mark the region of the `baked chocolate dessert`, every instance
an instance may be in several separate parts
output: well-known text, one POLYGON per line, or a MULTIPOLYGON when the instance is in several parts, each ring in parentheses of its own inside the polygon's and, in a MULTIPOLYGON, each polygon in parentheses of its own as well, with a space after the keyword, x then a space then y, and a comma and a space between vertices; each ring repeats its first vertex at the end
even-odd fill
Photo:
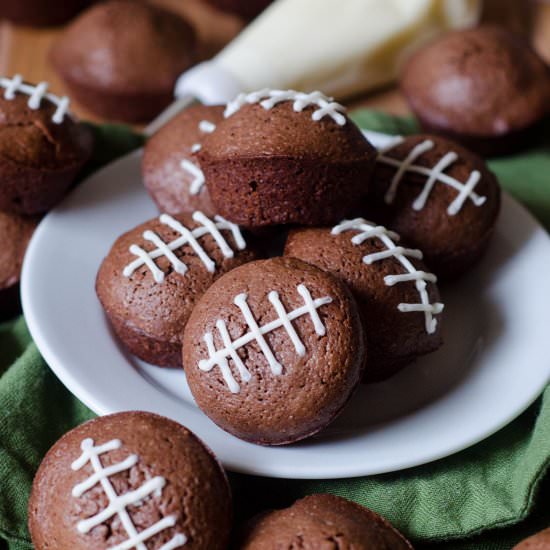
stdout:
POLYGON ((366 193, 376 154, 374 149, 351 120, 344 113, 344 108, 319 92, 307 94, 291 91, 263 90, 255 93, 241 95, 226 107, 224 120, 217 125, 216 131, 206 137, 197 155, 213 202, 220 214, 235 223, 252 228, 294 223, 313 225, 335 223, 346 215, 366 193))
POLYGON ((157 132, 145 145, 142 166, 142 170, 145 187, 160 211, 173 215, 184 212, 202 211, 206 216, 213 216, 216 212, 211 202, 202 171, 199 166, 195 154, 200 150, 202 141, 208 134, 212 133, 223 116, 223 107, 195 105, 186 109, 157 132))
POLYGON ((427 135, 414 135, 405 138, 390 148, 380 152, 371 182, 370 193, 364 209, 369 217, 395 231, 409 244, 422 250, 426 264, 441 278, 455 278, 467 271, 484 253, 493 233, 500 209, 500 187, 494 175, 480 157, 455 143, 439 136, 427 135))
POLYGON ((53 26, 63 24, 96 0, 48 0, 47 2, 43 0, 16 0, 14 1, 5 1, 0 3, 0 19, 7 19, 16 24, 36 27, 53 26))
POLYGON ((298 258, 333 274, 349 286, 353 293, 362 315, 368 347, 368 359, 363 378, 366 382, 380 381, 391 376, 416 358, 439 348, 442 343, 440 314, 443 309, 436 284, 437 278, 428 271, 422 260, 422 251, 408 247, 399 241, 399 236, 383 227, 359 218, 345 221, 331 228, 297 228, 289 233, 285 249, 285 255, 298 258))
POLYGON ((288 508, 267 513, 251 523, 239 547, 240 550, 272 550, 280 548, 299 548, 303 550, 327 550, 348 548, 355 550, 412 550, 412 545, 385 519, 371 510, 342 498, 327 494, 315 494, 299 500, 288 508))
POLYGON ((92 150, 92 135, 87 127, 75 121, 68 112, 69 99, 48 93, 48 85, 44 82, 35 86, 24 82, 21 76, 17 75, 12 78, 0 78, 0 210, 25 215, 33 215, 43 213, 55 205, 62 198, 89 157, 92 150))
POLYGON ((357 306, 345 285, 331 275, 294 258, 274 258, 249 263, 228 273, 211 286, 195 307, 186 327, 183 343, 183 363, 189 386, 199 407, 220 427, 242 439, 264 445, 279 445, 291 443, 312 435, 328 425, 344 407, 360 380, 365 351, 357 306))
POLYGON ((79 426, 60 438, 46 455, 35 477, 29 504, 29 528, 35 550, 104 550, 118 548, 146 548, 150 550, 170 550, 191 548, 199 550, 223 550, 227 548, 231 524, 231 497, 226 475, 214 456, 194 434, 176 422, 154 414, 142 412, 125 412, 97 418, 79 426))
POLYGON ((0 211, 0 321, 8 319, 20 311, 19 288, 19 283, 24 255, 29 241, 37 224, 37 219, 24 217, 0 211))
POLYGON ((96 292, 115 333, 130 352, 147 362, 160 366, 171 367, 181 367, 181 339, 185 325, 196 302, 215 280, 232 269, 256 258, 256 253, 245 241, 238 227, 219 217, 212 219, 197 211, 193 214, 181 214, 173 217, 166 214, 148 221, 129 231, 118 238, 100 267, 96 282, 96 292))
POLYGON ((439 133, 456 140, 483 155, 490 155, 510 152, 525 146, 537 123, 550 112, 550 70, 546 64, 530 47, 524 38, 497 26, 486 25, 472 29, 449 32, 437 38, 416 52, 405 65, 401 78, 401 89, 426 132, 439 133))
POLYGON ((522 541, 511 550, 550 550, 550 527, 522 541))
POLYGON ((51 49, 51 61, 76 100, 93 113, 105 118, 129 122, 147 122, 172 102, 176 78, 196 61, 195 44, 195 32, 188 22, 176 14, 144 1, 136 2, 132 0, 109 0, 91 7, 71 23, 51 49))

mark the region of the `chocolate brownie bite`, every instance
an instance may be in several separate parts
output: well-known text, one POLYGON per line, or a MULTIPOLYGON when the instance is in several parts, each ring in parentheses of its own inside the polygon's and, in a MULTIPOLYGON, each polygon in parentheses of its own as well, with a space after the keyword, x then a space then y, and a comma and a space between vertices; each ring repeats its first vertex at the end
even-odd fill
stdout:
POLYGON ((328 550, 336 548, 352 548, 356 550, 412 550, 412 545, 383 517, 364 507, 337 496, 326 494, 315 494, 296 501, 293 505, 286 509, 269 512, 251 523, 239 546, 239 550, 271 550, 277 548, 299 548, 305 550, 328 550))
POLYGON ((550 550, 550 527, 522 541, 511 550, 550 550))
POLYGON ((291 91, 264 90, 242 95, 228 105, 224 113, 225 120, 219 123, 216 130, 204 140, 201 150, 197 153, 213 203, 221 214, 235 223, 253 228, 292 223, 315 225, 336 222, 347 214, 367 191, 367 184, 375 162, 375 151, 356 126, 344 113, 344 108, 319 92, 307 94, 291 91))
POLYGON ((430 273, 422 261, 422 251, 411 249, 399 241, 399 236, 383 227, 360 218, 344 221, 332 228, 296 228, 289 233, 285 249, 285 255, 298 258, 333 274, 349 286, 358 304, 364 323, 368 345, 368 360, 363 379, 367 382, 379 381, 389 377, 419 356, 434 351, 442 345, 442 339, 439 318, 443 308, 436 283, 437 277, 430 273))
POLYGON ((0 19, 7 19, 16 24, 37 27, 51 26, 63 24, 74 16, 80 11, 96 0, 50 0, 46 2, 43 0, 17 0, 15 1, 5 1, 0 3, 0 19))
POLYGON ((29 528, 35 549, 104 550, 118 548, 146 548, 150 550, 176 549, 223 550, 227 547, 231 525, 231 495, 224 471, 208 448, 190 431, 176 422, 154 414, 142 412, 124 412, 94 419, 73 429, 56 442, 42 461, 34 480, 28 508, 29 528))
POLYGON ((484 253, 493 233, 500 209, 500 187, 496 178, 480 157, 455 143, 439 136, 427 135, 413 135, 405 138, 389 148, 380 152, 370 187, 371 191, 364 209, 368 216, 394 230, 409 244, 422 250, 426 264, 441 278, 458 277, 473 265, 484 253))
POLYGON ((215 130, 216 126, 223 117, 223 107, 195 105, 186 109, 157 132, 145 145, 142 165, 142 170, 145 187, 160 211, 170 214, 199 210, 211 217, 216 213, 205 184, 204 176, 194 154, 200 150, 203 139, 215 130))
POLYGON ((68 111, 69 99, 48 93, 48 85, 44 81, 36 86, 24 82, 21 76, 17 75, 12 78, 0 78, 0 210, 26 215, 40 214, 54 206, 63 196, 91 154, 92 146, 92 136, 90 130, 72 118, 68 111))
POLYGON ((211 219, 198 211, 192 214, 181 214, 173 217, 166 214, 146 222, 119 237, 100 267, 96 281, 96 292, 115 333, 130 352, 149 363, 167 367, 181 367, 181 337, 186 323, 196 302, 215 280, 232 269, 256 258, 256 253, 246 242, 238 227, 219 217, 211 219))
POLYGON ((38 220, 0 211, 0 320, 4 320, 16 314, 20 310, 19 289, 19 284, 23 259, 30 239, 36 227, 38 220))
POLYGON ((415 53, 405 65, 401 78, 401 88, 412 109, 426 131, 442 134, 461 142, 481 154, 486 155, 505 153, 524 146, 531 130, 550 112, 550 71, 547 65, 530 47, 524 38, 497 26, 486 25, 472 29, 449 32, 436 39, 415 53))
POLYGON ((264 445, 279 445, 291 443, 312 435, 328 425, 343 408, 360 380, 365 350, 357 306, 345 285, 328 273, 294 258, 274 258, 249 263, 223 276, 206 292, 196 306, 186 327, 183 342, 183 363, 189 386, 199 407, 221 428, 244 440, 264 445))
POLYGON ((102 117, 128 122, 147 122, 173 101, 173 89, 178 76, 196 61, 196 42, 195 31, 188 22, 176 14, 147 2, 136 2, 132 0, 110 0, 91 7, 71 23, 51 49, 51 61, 76 100, 93 113, 102 117))

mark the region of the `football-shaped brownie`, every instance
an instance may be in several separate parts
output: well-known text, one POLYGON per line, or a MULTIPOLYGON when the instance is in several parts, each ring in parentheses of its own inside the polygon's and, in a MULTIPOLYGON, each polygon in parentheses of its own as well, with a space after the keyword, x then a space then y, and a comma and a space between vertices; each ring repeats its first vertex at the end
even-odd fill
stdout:
POLYGON ((238 227, 218 216, 212 219, 197 211, 192 214, 183 214, 173 217, 167 214, 146 222, 119 237, 100 267, 96 282, 96 292, 116 334, 131 353, 152 364, 169 367, 181 367, 181 339, 185 325, 196 302, 212 283, 223 274, 240 265, 256 258, 256 253, 246 243, 238 227))
POLYGON ((226 550, 231 527, 231 495, 225 474, 214 456, 194 434, 176 422, 154 414, 142 412, 125 412, 96 418, 74 429, 58 440, 46 455, 35 477, 28 508, 30 534, 36 550, 103 550, 126 549, 173 550, 190 548, 200 550, 226 550))
POLYGON ((478 153, 485 155, 504 153, 525 146, 536 125, 550 112, 550 71, 547 65, 533 50, 524 38, 498 26, 485 25, 470 29, 445 33, 417 51, 405 65, 401 78, 401 88, 410 105, 426 131, 439 133, 459 141, 478 153))
POLYGON ((351 549, 356 550, 412 550, 412 545, 384 518, 372 511, 358 504, 330 494, 315 494, 297 501, 288 508, 267 513, 252 521, 245 533, 242 542, 239 546, 239 550, 265 550, 299 548, 305 550, 351 549), (297 540, 299 545, 295 546, 297 540))
POLYGON ((0 210, 26 215, 33 215, 45 212, 61 199, 90 155, 92 148, 92 135, 88 128, 76 122, 68 112, 69 102, 68 97, 58 97, 48 92, 48 85, 44 81, 35 86, 24 82, 21 76, 17 75, 10 79, 0 77, 0 210))
POLYGON ((144 149, 142 169, 145 186, 149 194, 161 211, 172 215, 184 212, 199 210, 208 216, 212 216, 216 213, 205 185, 205 179, 194 154, 200 150, 202 140, 215 129, 218 122, 223 119, 223 107, 196 105, 186 109, 157 132, 147 143, 144 149))
POLYGON ((197 155, 213 202, 220 214, 235 223, 249 227, 257 227, 296 223, 311 225, 331 223, 343 218, 365 194, 376 156, 375 151, 354 123, 345 116, 344 108, 319 92, 303 93, 293 91, 264 90, 248 94, 242 94, 226 106, 223 121, 218 124, 215 132, 206 137, 197 155))
POLYGON ((8 318, 18 312, 20 307, 19 294, 19 282, 23 260, 28 244, 37 224, 38 220, 24 217, 0 211, 0 321, 8 318))
POLYGON ((404 138, 379 154, 370 187, 370 193, 365 210, 370 218, 385 225, 395 231, 409 244, 422 250, 427 266, 442 278, 458 277, 480 258, 486 249, 495 226, 500 209, 500 187, 495 176, 480 157, 453 142, 441 137, 430 135, 414 135, 404 138))
POLYGON ((422 261, 422 251, 404 246, 394 232, 363 219, 346 220, 332 228, 297 228, 289 233, 285 249, 285 255, 298 258, 329 272, 345 282, 353 292, 363 318, 368 346, 368 359, 363 380, 369 382, 377 381, 387 378, 419 356, 436 350, 442 343, 439 315, 443 309, 436 283, 436 276, 428 272, 422 261))
POLYGON ((186 327, 183 344, 183 362, 189 386, 198 405, 220 427, 242 439, 265 445, 287 444, 312 435, 328 425, 342 409, 360 380, 364 357, 363 333, 357 307, 347 287, 332 275, 294 258, 275 258, 247 264, 228 273, 211 286, 195 307, 186 327))

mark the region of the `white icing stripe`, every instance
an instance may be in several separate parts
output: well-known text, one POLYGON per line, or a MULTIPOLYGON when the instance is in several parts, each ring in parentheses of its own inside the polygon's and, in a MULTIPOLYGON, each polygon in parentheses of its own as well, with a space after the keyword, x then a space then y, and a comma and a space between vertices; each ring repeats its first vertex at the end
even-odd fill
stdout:
POLYGON ((342 126, 346 124, 345 108, 320 92, 316 91, 309 93, 298 92, 293 90, 276 90, 265 89, 247 94, 242 93, 232 102, 228 103, 224 112, 224 117, 227 118, 233 115, 245 105, 259 103, 264 109, 269 110, 279 103, 287 101, 293 101, 293 110, 298 113, 310 106, 317 107, 312 114, 312 120, 318 121, 326 116, 330 117, 333 121, 342 126))
POLYGON ((151 272, 156 283, 163 283, 165 274, 156 264, 154 260, 160 257, 166 257, 176 272, 183 275, 189 268, 172 252, 182 247, 189 245, 209 272, 215 272, 216 268, 215 262, 210 258, 197 239, 207 235, 212 236, 225 258, 234 258, 234 251, 222 235, 222 230, 231 232, 237 248, 241 251, 247 247, 238 226, 229 222, 220 216, 215 216, 215 222, 206 217, 202 212, 197 211, 193 213, 193 220, 202 225, 191 230, 167 214, 162 214, 159 219, 162 224, 166 225, 182 236, 168 243, 164 242, 157 234, 150 230, 146 230, 143 234, 143 238, 156 246, 155 250, 147 251, 135 243, 130 246, 129 252, 138 257, 124 268, 123 275, 129 277, 139 268, 145 265, 151 272))
POLYGON ((204 133, 210 133, 214 132, 216 128, 215 124, 207 120, 201 120, 199 123, 199 130, 204 133))
POLYGON ((326 331, 317 311, 321 307, 332 302, 332 298, 327 296, 313 300, 309 291, 305 285, 301 284, 296 289, 304 301, 304 305, 287 313, 276 291, 272 291, 267 295, 278 317, 264 326, 259 326, 250 309, 247 302, 247 295, 243 293, 236 296, 234 302, 240 310, 249 329, 247 333, 232 342, 224 320, 217 319, 216 326, 222 340, 223 348, 216 349, 214 343, 214 335, 210 332, 205 333, 204 338, 207 348, 209 358, 200 360, 197 367, 207 373, 217 366, 220 370, 225 382, 232 393, 238 393, 241 389, 231 371, 228 360, 232 359, 242 381, 246 383, 251 379, 251 375, 239 356, 236 350, 254 341, 258 344, 274 376, 282 374, 283 367, 276 359, 266 340, 263 336, 281 327, 285 329, 298 355, 303 356, 307 353, 304 345, 291 322, 304 315, 309 315, 318 336, 324 336, 326 331))
POLYGON ((56 110, 52 117, 52 121, 56 124, 61 124, 68 113, 69 105, 69 98, 65 96, 59 97, 53 94, 47 92, 48 84, 45 82, 41 82, 36 86, 25 84, 21 76, 17 74, 12 79, 6 78, 0 78, 0 87, 5 89, 4 99, 9 100, 15 99, 17 93, 21 93, 29 96, 27 104, 30 109, 36 110, 40 108, 41 104, 44 99, 48 100, 56 106, 56 110))
MULTIPOLYGON (((196 143, 191 146, 191 152, 194 153, 195 153, 201 150, 202 147, 200 143, 196 143)), ((183 165, 183 160, 182 162, 182 167, 183 165)))
POLYGON ((359 245, 369 238, 378 238, 386 248, 386 250, 365 255, 362 260, 367 265, 390 258, 395 258, 405 269, 407 273, 388 275, 384 277, 384 281, 387 286, 392 286, 399 283, 413 281, 419 294, 420 303, 415 304, 399 303, 398 310, 404 312, 423 312, 425 317, 425 324, 426 332, 430 334, 434 333, 437 327, 437 319, 433 316, 443 312, 444 305, 440 303, 430 303, 427 288, 427 282, 436 283, 438 278, 433 274, 417 270, 408 258, 422 259, 422 254, 420 250, 406 248, 396 245, 394 241, 399 240, 399 236, 383 227, 371 223, 361 218, 346 220, 336 226, 332 229, 331 234, 338 235, 346 231, 352 231, 359 232, 351 240, 354 245, 359 245))
POLYGON ((193 179, 190 185, 189 192, 193 195, 197 195, 201 190, 205 182, 205 178, 203 173, 201 169, 191 161, 185 159, 181 161, 181 167, 185 170, 191 175, 193 179))
POLYGON ((403 142, 399 142, 379 154, 377 162, 397 168, 384 198, 387 204, 393 203, 403 176, 408 172, 428 176, 423 189, 411 206, 418 211, 423 209, 435 184, 439 182, 451 187, 459 192, 457 196, 449 206, 447 210, 448 215, 453 216, 459 213, 467 199, 471 200, 476 207, 482 206, 488 198, 479 195, 474 192, 475 186, 480 182, 481 176, 480 172, 476 170, 472 171, 466 183, 460 181, 444 173, 460 157, 454 152, 448 152, 431 168, 414 164, 417 159, 435 146, 432 140, 425 140, 413 147, 406 157, 402 161, 383 154, 403 142))
MULTIPOLYGON (((109 550, 129 550, 133 548, 140 550, 148 550, 145 542, 163 530, 174 527, 176 523, 176 516, 167 516, 142 531, 138 532, 127 510, 128 506, 139 506, 143 500, 154 493, 160 496, 167 481, 163 477, 157 476, 147 481, 137 489, 120 495, 117 494, 109 478, 113 475, 129 469, 139 462, 137 455, 131 455, 123 461, 106 468, 103 467, 100 457, 104 453, 121 448, 121 442, 117 438, 102 445, 96 446, 90 437, 82 441, 81 445, 82 455, 72 463, 71 468, 75 471, 81 470, 89 462, 94 472, 89 478, 74 486, 72 492, 73 496, 79 497, 100 482, 109 502, 108 506, 94 516, 80 521, 77 525, 77 529, 80 533, 85 534, 116 515, 125 529, 128 539, 120 544, 109 548, 109 550)), ((161 550, 172 550, 186 544, 188 538, 179 532, 169 542, 162 546, 161 550)))

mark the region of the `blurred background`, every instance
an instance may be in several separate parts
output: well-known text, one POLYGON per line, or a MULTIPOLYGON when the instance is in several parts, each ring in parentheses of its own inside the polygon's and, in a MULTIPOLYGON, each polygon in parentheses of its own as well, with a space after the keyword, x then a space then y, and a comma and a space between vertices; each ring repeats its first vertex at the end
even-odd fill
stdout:
MULTIPOLYGON (((62 95, 68 92, 48 61, 48 52, 51 45, 63 30, 64 25, 49 27, 33 27, 4 19, 0 24, 0 74, 10 76, 16 73, 22 74, 27 81, 36 82, 44 80, 50 83, 50 88, 55 94, 62 95)), ((241 31, 248 22, 239 15, 227 10, 232 2, 228 0, 150 0, 181 14, 195 26, 199 39, 199 58, 208 60, 241 31)), ((534 48, 550 63, 550 3, 539 0, 484 0, 482 8, 481 21, 497 22, 528 37, 534 48)), ((365 106, 397 114, 407 113, 408 109, 399 92, 393 85, 389 84, 345 100, 344 103, 351 107, 365 106)), ((73 102, 72 111, 84 118, 97 121, 103 120, 73 102)), ((9 4, 8 12, 15 4, 15 0, 0 0, 0 12, 4 12, 9 4)), ((42 5, 53 5, 54 1, 39 0, 42 5)))

